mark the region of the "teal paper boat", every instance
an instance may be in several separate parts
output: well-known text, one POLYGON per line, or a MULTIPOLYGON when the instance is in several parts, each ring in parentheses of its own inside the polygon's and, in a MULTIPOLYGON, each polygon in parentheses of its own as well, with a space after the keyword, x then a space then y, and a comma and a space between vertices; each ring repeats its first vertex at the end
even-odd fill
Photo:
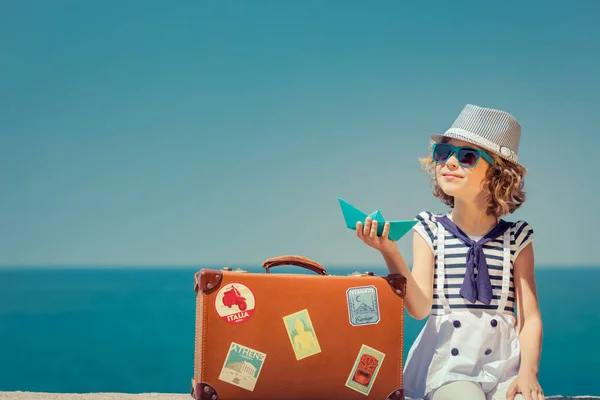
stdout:
POLYGON ((397 241, 410 231, 417 222, 416 220, 386 221, 379 210, 377 210, 368 215, 361 211, 351 204, 340 198, 338 198, 347 228, 354 230, 356 230, 356 223, 359 221, 364 224, 365 220, 369 216, 374 220, 378 221, 377 235, 381 236, 384 228, 385 222, 389 222, 390 226, 388 236, 389 240, 397 241))

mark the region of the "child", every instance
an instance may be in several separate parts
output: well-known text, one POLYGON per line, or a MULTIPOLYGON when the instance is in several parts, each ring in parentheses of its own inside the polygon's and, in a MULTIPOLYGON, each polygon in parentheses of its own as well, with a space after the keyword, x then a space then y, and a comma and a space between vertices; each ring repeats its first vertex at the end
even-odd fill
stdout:
POLYGON ((545 399, 537 377, 541 345, 542 327, 534 279, 533 230, 525 221, 507 222, 500 218, 518 209, 525 200, 523 189, 524 168, 519 164, 517 156, 521 131, 520 125, 509 113, 468 104, 445 134, 433 135, 432 155, 420 160, 432 175, 433 193, 452 209, 448 214, 436 214, 426 211, 418 213, 414 236, 412 273, 408 268, 395 242, 387 239, 388 223, 381 237, 377 236, 377 222, 367 218, 364 224, 357 223, 357 236, 367 244, 381 252, 390 272, 401 273, 407 277, 406 309, 411 316, 418 319, 429 318, 409 352, 405 365, 403 381, 406 397, 433 400, 524 399, 531 400, 545 399))

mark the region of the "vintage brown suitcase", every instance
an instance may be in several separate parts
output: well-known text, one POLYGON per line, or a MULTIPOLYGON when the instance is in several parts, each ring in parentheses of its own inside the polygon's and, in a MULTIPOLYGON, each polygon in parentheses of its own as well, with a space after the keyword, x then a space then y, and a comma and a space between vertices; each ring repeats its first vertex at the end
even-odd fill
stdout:
POLYGON ((195 274, 196 314, 195 355, 191 394, 197 400, 259 399, 264 400, 404 399, 402 381, 404 326, 404 299, 407 279, 401 275, 376 276, 370 273, 337 276, 329 274, 319 263, 301 256, 282 256, 268 259, 263 264, 265 274, 221 270, 203 269, 195 274), (280 265, 298 266, 318 273, 271 273, 270 268, 280 265))

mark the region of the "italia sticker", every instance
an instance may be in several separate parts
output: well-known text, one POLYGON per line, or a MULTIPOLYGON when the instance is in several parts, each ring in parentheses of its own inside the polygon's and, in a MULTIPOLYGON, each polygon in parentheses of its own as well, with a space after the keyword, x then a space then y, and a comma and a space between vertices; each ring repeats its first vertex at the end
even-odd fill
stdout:
POLYGON ((220 288, 215 297, 215 308, 217 313, 222 320, 233 324, 242 323, 248 320, 253 315, 255 307, 255 298, 253 292, 244 284, 237 282, 231 282, 220 288))

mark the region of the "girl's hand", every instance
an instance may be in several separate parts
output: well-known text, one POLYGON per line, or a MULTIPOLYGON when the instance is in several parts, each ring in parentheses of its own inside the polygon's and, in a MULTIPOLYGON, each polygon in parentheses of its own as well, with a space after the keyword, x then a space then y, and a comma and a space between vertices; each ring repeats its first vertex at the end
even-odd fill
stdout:
POLYGON ((357 222, 356 228, 357 236, 365 243, 371 247, 376 249, 383 253, 388 253, 395 250, 398 250, 396 243, 388 238, 389 229, 390 223, 386 222, 381 236, 377 235, 378 222, 370 217, 367 217, 363 226, 361 222, 357 222))
POLYGON ((520 372, 517 376, 515 380, 512 382, 507 391, 506 398, 509 400, 513 400, 516 393, 521 393, 526 400, 545 400, 545 395, 544 397, 543 391, 539 383, 536 375, 532 373, 522 373, 520 372))

